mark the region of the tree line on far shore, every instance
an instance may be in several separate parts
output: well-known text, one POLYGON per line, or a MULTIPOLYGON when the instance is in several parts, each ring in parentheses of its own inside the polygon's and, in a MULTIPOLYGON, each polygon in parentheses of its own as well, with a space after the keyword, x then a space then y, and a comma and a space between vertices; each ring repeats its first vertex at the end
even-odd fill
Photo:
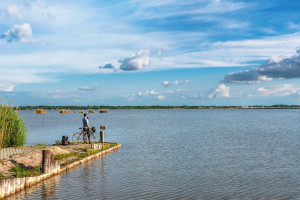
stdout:
POLYGON ((20 106, 16 107, 16 109, 21 110, 34 110, 38 109, 53 110, 59 110, 64 109, 77 110, 98 109, 234 109, 232 108, 240 109, 255 108, 259 109, 264 108, 268 109, 269 108, 300 108, 300 105, 294 105, 276 104, 278 105, 264 106, 260 105, 246 106, 218 106, 214 105, 208 106, 197 105, 189 106, 191 105, 171 106, 163 106, 159 105, 147 106, 101 106, 97 105, 89 106, 49 106, 44 105, 32 106, 20 106))

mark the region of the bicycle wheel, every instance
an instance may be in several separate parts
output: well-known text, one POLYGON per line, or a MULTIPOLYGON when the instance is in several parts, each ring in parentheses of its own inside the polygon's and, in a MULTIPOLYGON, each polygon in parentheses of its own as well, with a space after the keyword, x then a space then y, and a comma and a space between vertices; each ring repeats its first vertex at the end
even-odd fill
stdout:
POLYGON ((81 133, 77 132, 78 133, 73 134, 72 141, 75 143, 73 144, 80 143, 82 141, 82 137, 81 133))
POLYGON ((91 137, 91 141, 94 143, 99 143, 100 141, 100 133, 95 132, 93 133, 92 133, 91 137))

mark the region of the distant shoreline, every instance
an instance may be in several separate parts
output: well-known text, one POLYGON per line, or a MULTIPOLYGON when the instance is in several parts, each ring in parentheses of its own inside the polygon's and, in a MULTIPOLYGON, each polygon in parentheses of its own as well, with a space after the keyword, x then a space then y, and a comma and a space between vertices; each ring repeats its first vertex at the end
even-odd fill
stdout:
POLYGON ((256 106, 258 105, 252 106, 188 106, 184 105, 180 106, 132 106, 46 106, 43 105, 39 106, 22 106, 14 107, 18 110, 35 110, 37 109, 54 110, 68 109, 73 110, 83 110, 92 109, 96 110, 105 109, 112 109, 110 110, 117 109, 123 110, 128 109, 300 109, 300 105, 282 105, 262 106, 256 106))

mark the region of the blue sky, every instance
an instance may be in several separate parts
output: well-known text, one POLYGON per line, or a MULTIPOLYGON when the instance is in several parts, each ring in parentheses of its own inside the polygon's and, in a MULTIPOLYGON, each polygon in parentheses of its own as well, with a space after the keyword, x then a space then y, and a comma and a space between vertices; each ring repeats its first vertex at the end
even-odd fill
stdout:
POLYGON ((173 0, 151 1, 125 0, 119 1, 83 0, 74 1, 66 0, 2 0, 0 6, 0 97, 7 98, 16 105, 253 105, 300 104, 300 51, 298 51, 300 44, 300 4, 295 1, 271 0, 248 1, 228 0, 195 0, 185 1, 173 0))

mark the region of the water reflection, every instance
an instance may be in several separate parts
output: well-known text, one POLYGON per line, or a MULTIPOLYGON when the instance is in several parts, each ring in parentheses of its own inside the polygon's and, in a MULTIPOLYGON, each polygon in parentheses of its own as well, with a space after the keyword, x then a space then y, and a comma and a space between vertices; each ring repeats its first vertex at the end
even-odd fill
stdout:
POLYGON ((30 187, 26 187, 25 189, 10 196, 5 199, 10 200, 29 199, 42 199, 44 200, 55 199, 56 196, 59 191, 60 183, 59 185, 60 180, 60 176, 59 174, 47 179, 46 179, 37 184, 30 187))
POLYGON ((40 186, 42 191, 41 192, 41 199, 45 200, 52 199, 56 196, 56 194, 59 190, 59 185, 60 175, 56 175, 53 177, 50 178, 52 179, 47 179, 42 182, 41 186, 40 186))

